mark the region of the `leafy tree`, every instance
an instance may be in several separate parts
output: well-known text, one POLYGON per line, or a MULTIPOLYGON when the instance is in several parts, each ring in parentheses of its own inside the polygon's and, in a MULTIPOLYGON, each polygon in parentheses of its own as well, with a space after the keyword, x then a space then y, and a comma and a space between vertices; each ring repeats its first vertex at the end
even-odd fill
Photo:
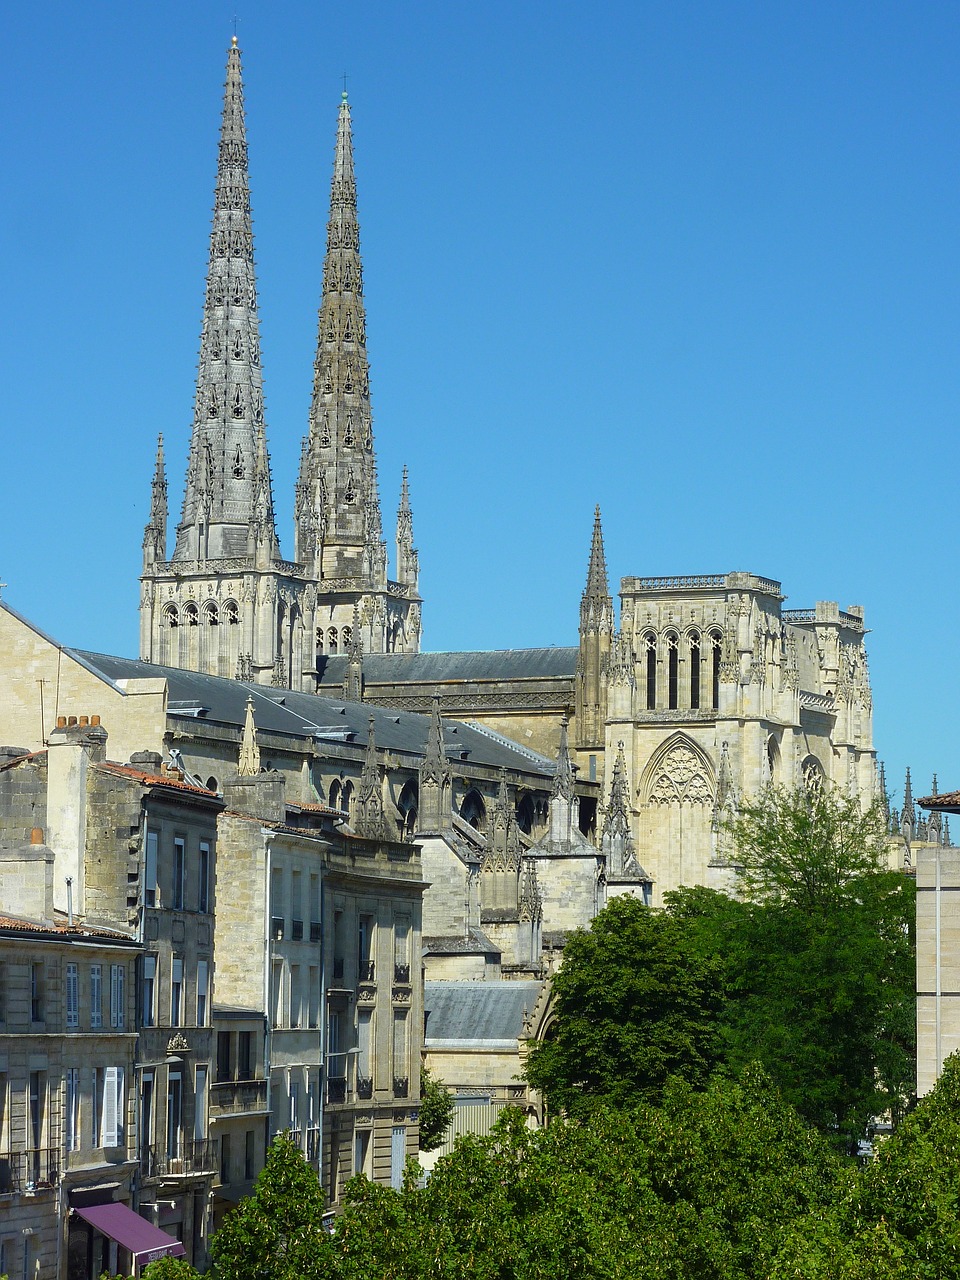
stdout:
POLYGON ((717 1022, 721 1004, 722 966, 716 958, 693 952, 690 924, 677 916, 653 911, 634 898, 615 898, 595 919, 589 931, 577 931, 567 941, 562 966, 552 981, 557 1013, 552 1036, 532 1051, 526 1067, 528 1081, 543 1092, 551 1108, 577 1115, 601 1102, 624 1108, 643 1100, 657 1101, 668 1078, 677 1072, 693 1083, 704 1082, 717 1061, 717 1022))
POLYGON ((199 1280, 199 1273, 183 1258, 176 1258, 167 1256, 149 1264, 142 1273, 142 1280, 199 1280))
POLYGON ((420 1150, 426 1152, 434 1151, 443 1141, 453 1116, 454 1108, 453 1094, 439 1081, 435 1080, 427 1068, 422 1066, 420 1076, 419 1138, 420 1150))
POLYGON ((317 1176, 287 1134, 279 1134, 270 1145, 265 1165, 252 1192, 226 1219, 212 1240, 210 1276, 215 1280, 311 1280, 325 1280, 339 1275, 331 1239, 323 1224, 324 1198, 317 1176))

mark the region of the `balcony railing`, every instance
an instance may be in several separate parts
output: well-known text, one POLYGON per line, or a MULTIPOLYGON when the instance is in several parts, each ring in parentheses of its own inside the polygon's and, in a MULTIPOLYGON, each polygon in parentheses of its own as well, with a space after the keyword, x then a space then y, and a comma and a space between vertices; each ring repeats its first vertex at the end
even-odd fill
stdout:
POLYGON ((147 1147, 141 1149, 140 1164, 142 1178, 159 1178, 189 1174, 214 1173, 218 1170, 220 1161, 220 1139, 204 1139, 181 1142, 175 1151, 168 1151, 161 1148, 147 1147))
POLYGON ((267 1082, 262 1080, 216 1082, 211 1088, 210 1095, 211 1115, 233 1112, 255 1112, 267 1110, 267 1082))
POLYGON ((372 1077, 366 1077, 358 1074, 356 1078, 356 1090, 357 1098, 361 1100, 368 1100, 372 1098, 373 1092, 373 1081, 372 1077))
POLYGON ((58 1148, 39 1148, 4 1154, 0 1154, 0 1194, 15 1192, 32 1192, 54 1186, 59 1177, 61 1153, 58 1148))
POLYGON ((410 982, 410 964, 404 964, 396 963, 394 967, 394 980, 396 983, 407 984, 410 982))
POLYGON ((360 982, 364 982, 371 983, 375 981, 375 968, 374 961, 367 959, 360 959, 358 967, 358 976, 360 982))
POLYGON ((408 1097, 409 1086, 409 1082, 408 1078, 394 1077, 393 1082, 393 1092, 395 1097, 404 1098, 408 1097))
POLYGON ((320 922, 316 921, 311 921, 310 926, 310 942, 320 942, 322 935, 322 926, 320 922))
POLYGON ((304 931, 304 922, 300 919, 292 919, 292 940, 302 940, 304 931))
POLYGON ((345 1076, 327 1080, 327 1099, 329 1103, 343 1103, 346 1099, 346 1086, 347 1084, 345 1076))

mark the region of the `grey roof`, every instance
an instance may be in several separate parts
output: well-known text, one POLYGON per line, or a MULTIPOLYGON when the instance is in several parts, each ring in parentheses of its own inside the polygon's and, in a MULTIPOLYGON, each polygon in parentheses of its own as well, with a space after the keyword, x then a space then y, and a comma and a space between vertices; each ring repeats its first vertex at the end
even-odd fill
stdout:
POLYGON ((425 1043, 428 1048, 471 1044, 505 1048, 514 1047, 522 1032, 524 1014, 534 1008, 543 984, 540 980, 465 981, 426 981, 424 986, 427 1017, 425 1043))
MULTIPOLYGON (((372 714, 379 749, 421 755, 425 752, 430 717, 424 714, 377 707, 371 704, 287 690, 113 656, 67 650, 108 682, 117 684, 134 679, 166 679, 168 686, 168 715, 239 727, 243 725, 247 698, 252 696, 257 730, 314 739, 321 743, 347 742, 362 747, 366 745, 369 719, 372 714)), ((495 734, 455 721, 443 720, 444 744, 449 759, 553 777, 554 762, 495 734)))
MULTIPOLYGON (((363 654, 363 672, 366 683, 433 683, 555 678, 573 678, 579 652, 578 647, 549 647, 545 648, 405 654, 363 654)), ((342 683, 348 659, 344 654, 318 658, 320 677, 322 684, 342 683)))

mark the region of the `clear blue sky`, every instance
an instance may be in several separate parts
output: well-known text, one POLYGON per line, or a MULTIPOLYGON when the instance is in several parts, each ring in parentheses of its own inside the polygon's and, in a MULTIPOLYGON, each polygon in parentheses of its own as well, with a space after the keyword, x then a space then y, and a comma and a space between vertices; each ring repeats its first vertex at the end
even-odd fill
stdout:
MULTIPOLYGON (((866 606, 879 752, 898 788, 908 762, 923 793, 935 768, 942 787, 960 787, 956 480, 958 468, 960 9, 955 3, 517 3, 257 3, 237 7, 245 73, 269 435, 282 546, 292 552, 292 482, 306 423, 336 109, 345 70, 353 106, 376 433, 385 524, 391 534, 402 463, 410 467, 428 649, 573 644, 595 502, 601 503, 611 576, 750 570, 781 579, 792 608, 827 598, 866 606)), ((0 93, 4 428, 2 577, 7 601, 67 644, 135 654, 140 550, 157 431, 167 438, 173 524, 177 521, 191 411, 224 65, 235 4, 89 2, 9 7, 0 93)))

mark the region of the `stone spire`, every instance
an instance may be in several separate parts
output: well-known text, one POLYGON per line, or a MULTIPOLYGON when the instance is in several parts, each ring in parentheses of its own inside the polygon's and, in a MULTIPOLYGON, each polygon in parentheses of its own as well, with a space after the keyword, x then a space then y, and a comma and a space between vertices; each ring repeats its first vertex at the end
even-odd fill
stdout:
POLYGON ((358 603, 354 602, 353 619, 349 643, 347 668, 344 678, 344 697, 346 701, 359 702, 363 700, 363 652, 358 603))
POLYGON ((167 487, 162 433, 158 440, 154 478, 151 487, 151 508, 149 520, 145 528, 143 546, 145 570, 151 564, 164 561, 166 557, 167 524, 168 514, 167 487))
POLYGON ((602 756, 608 697, 608 665, 613 633, 613 603, 609 593, 599 506, 596 506, 587 579, 580 606, 580 645, 575 680, 576 745, 581 750, 588 750, 602 756))
POLYGON ((248 554, 255 556, 259 567, 266 567, 270 562, 279 558, 279 548, 277 539, 270 467, 264 426, 261 421, 256 429, 253 474, 253 500, 248 535, 248 554))
POLYGON ((539 843, 554 852, 564 851, 568 852, 586 845, 594 856, 596 851, 585 839, 579 829, 579 799, 575 794, 575 775, 568 747, 567 728, 568 723, 565 716, 561 720, 560 739, 551 797, 549 802, 547 831, 539 843))
POLYGON ((612 631, 613 616, 612 601, 609 591, 599 504, 595 509, 595 516, 586 584, 581 601, 581 631, 598 630, 612 631))
MULTIPOLYGON (((514 811, 510 804, 505 768, 501 768, 497 797, 493 807, 489 827, 484 862, 484 871, 518 873, 520 864, 520 850, 514 811)), ((514 888, 514 896, 518 890, 517 884, 514 888)), ((505 905, 500 902, 491 905, 505 905)), ((515 895, 512 905, 516 905, 515 895)))
POLYGON ((261 770, 260 754, 257 739, 257 734, 254 716, 254 706, 252 697, 248 696, 246 703, 246 713, 242 736, 238 770, 238 777, 252 777, 258 775, 261 770))
POLYGON ((255 510, 258 461, 266 460, 265 440, 258 460, 258 434, 263 431, 264 413, 256 290, 240 53, 234 36, 228 57, 195 406, 183 507, 173 559, 181 562, 246 555, 255 510))
POLYGON ((572 800, 574 795, 574 773, 568 746, 568 720, 565 715, 560 722, 560 739, 556 766, 552 788, 552 797, 558 797, 568 802, 572 800))
POLYGON ((382 838, 384 833, 384 817, 381 776, 375 740, 374 716, 370 715, 368 722, 368 737, 365 757, 360 780, 357 804, 357 831, 359 835, 373 839, 382 838))
POLYGON ((627 878, 636 879, 643 878, 636 860, 629 816, 629 790, 624 752, 624 742, 620 741, 612 775, 608 802, 605 808, 600 846, 607 860, 606 875, 608 882, 627 878))
POLYGON ((450 765, 444 749, 442 723, 439 707, 439 698, 433 697, 431 704, 430 722, 424 758, 420 771, 419 791, 418 826, 420 831, 429 832, 449 829, 452 825, 451 792, 452 779, 450 765))
POLYGON ((349 104, 344 93, 339 112, 309 427, 302 456, 297 499, 296 558, 315 578, 353 579, 358 589, 386 589, 386 550, 383 542, 373 443, 358 219, 349 104))
POLYGON ((916 829, 916 815, 912 793, 911 773, 908 766, 906 772, 903 804, 900 816, 900 830, 908 851, 916 829))
MULTIPOLYGON (((930 812, 928 820, 928 839, 939 844, 941 840, 943 821, 943 816, 940 810, 935 809, 930 812)), ((936 773, 933 773, 931 795, 935 798, 938 794, 938 779, 936 773)))
POLYGON ((396 562, 398 582, 417 590, 419 565, 418 560, 418 553, 414 546, 413 537, 412 511, 410 505, 407 467, 403 467, 401 493, 397 519, 396 550, 397 558, 396 562))

